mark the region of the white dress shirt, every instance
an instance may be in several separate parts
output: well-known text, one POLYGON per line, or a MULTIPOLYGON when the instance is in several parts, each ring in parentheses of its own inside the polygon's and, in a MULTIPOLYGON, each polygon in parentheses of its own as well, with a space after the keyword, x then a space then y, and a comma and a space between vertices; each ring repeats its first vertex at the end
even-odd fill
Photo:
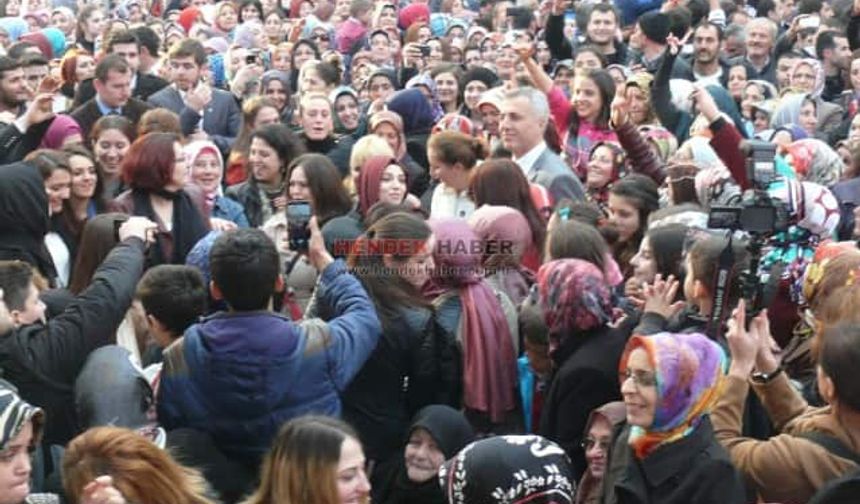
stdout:
POLYGON ((533 172, 534 165, 547 148, 546 142, 542 141, 520 158, 514 158, 514 161, 520 166, 524 173, 528 176, 533 172))

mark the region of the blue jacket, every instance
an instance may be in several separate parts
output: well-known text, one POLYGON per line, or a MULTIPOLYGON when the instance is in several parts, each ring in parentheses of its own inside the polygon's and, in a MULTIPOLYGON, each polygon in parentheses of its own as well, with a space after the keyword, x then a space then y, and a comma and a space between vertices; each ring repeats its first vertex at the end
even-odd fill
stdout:
POLYGON ((372 303, 358 280, 348 273, 343 261, 337 261, 323 270, 317 290, 318 301, 328 306, 335 315, 330 321, 312 319, 296 324, 277 314, 269 312, 219 313, 190 327, 183 336, 165 350, 157 408, 159 421, 167 430, 184 427, 201 430, 211 434, 218 448, 227 455, 247 464, 258 464, 283 422, 305 414, 341 415, 340 392, 344 390, 375 348, 382 330, 372 303))
POLYGON ((215 200, 214 206, 212 210, 212 217, 225 219, 234 223, 241 228, 246 228, 250 226, 243 207, 240 203, 224 196, 218 196, 215 200))

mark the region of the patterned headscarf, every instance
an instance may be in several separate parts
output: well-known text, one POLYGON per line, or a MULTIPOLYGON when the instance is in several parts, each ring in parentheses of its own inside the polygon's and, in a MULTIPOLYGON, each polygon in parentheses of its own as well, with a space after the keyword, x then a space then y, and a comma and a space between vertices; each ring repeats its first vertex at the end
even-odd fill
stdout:
POLYGON ((664 127, 649 124, 638 127, 640 133, 645 140, 655 147, 658 156, 663 163, 667 163, 670 158, 678 149, 678 140, 673 134, 664 127))
POLYGON ((643 459, 660 446, 676 441, 690 434, 699 424, 704 415, 708 414, 718 399, 723 377, 728 367, 728 359, 721 346, 704 335, 696 333, 685 334, 659 333, 648 336, 633 336, 627 344, 620 362, 620 372, 626 373, 629 356, 636 349, 642 348, 648 355, 648 359, 655 373, 657 392, 657 401, 653 423, 647 428, 632 426, 629 441, 637 458, 643 459))
POLYGON ((824 90, 825 84, 825 73, 822 65, 818 60, 810 58, 806 58, 798 61, 792 66, 789 76, 789 83, 791 87, 797 88, 794 81, 794 74, 800 66, 806 65, 810 66, 815 76, 815 81, 812 90, 808 93, 814 98, 819 98, 824 90))
POLYGON ((539 300, 550 335, 550 349, 551 353, 569 337, 576 333, 590 330, 600 326, 611 320, 612 310, 610 289, 603 272, 595 265, 590 262, 579 259, 559 259, 544 264, 538 272, 539 300))
POLYGON ((488 503, 519 504, 572 504, 576 488, 570 461, 564 451, 556 444, 542 437, 533 435, 489 437, 472 443, 440 468, 439 476, 447 504, 483 504, 488 503))
POLYGON ((429 75, 431 74, 425 72, 414 76, 406 84, 405 89, 411 89, 418 86, 423 86, 428 89, 432 97, 432 101, 431 105, 433 114, 434 123, 441 119, 444 114, 444 111, 439 100, 437 87, 434 79, 429 75))
POLYGON ((786 147, 787 155, 791 156, 790 163, 798 177, 802 180, 813 182, 829 187, 838 182, 844 169, 844 164, 839 154, 823 141, 811 138, 795 141, 786 147))
POLYGON ((651 88, 654 78, 652 74, 645 72, 634 73, 626 82, 627 87, 637 87, 642 93, 644 95, 646 104, 648 108, 648 112, 645 120, 645 124, 650 124, 658 122, 656 114, 651 99, 651 88))
POLYGON ((0 380, 0 452, 4 451, 8 445, 21 431, 28 421, 33 421, 33 439, 36 446, 39 442, 44 422, 44 414, 42 410, 23 401, 16 393, 13 386, 4 380, 0 380))

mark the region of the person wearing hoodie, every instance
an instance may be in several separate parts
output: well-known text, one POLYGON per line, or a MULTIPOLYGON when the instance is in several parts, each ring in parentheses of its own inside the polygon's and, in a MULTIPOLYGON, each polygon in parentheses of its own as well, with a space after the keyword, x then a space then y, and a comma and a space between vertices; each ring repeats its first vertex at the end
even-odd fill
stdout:
POLYGON ((364 289, 342 261, 335 261, 326 250, 316 221, 312 218, 308 258, 321 274, 316 294, 319 305, 329 307, 331 317, 326 320, 309 319, 297 324, 271 311, 273 294, 284 289, 277 248, 261 230, 239 229, 227 232, 216 238, 210 257, 212 298, 226 301, 229 310, 211 316, 190 327, 181 338, 166 349, 157 408, 158 420, 166 430, 189 428, 209 434, 221 452, 247 467, 257 467, 275 436, 278 426, 291 419, 308 413, 338 416, 341 411, 340 393, 352 381, 377 344, 381 329, 375 310, 364 289))
POLYGON ((444 461, 451 458, 474 439, 474 432, 462 412, 445 405, 431 405, 422 409, 415 415, 408 433, 403 455, 384 467, 372 479, 372 492, 373 502, 384 504, 445 504, 444 495, 437 478, 438 472, 444 461))
MULTIPOLYGON (((0 288, 3 292, 0 312, 10 314, 0 318, 0 364, 5 378, 18 387, 24 399, 47 410, 46 439, 47 444, 66 444, 78 430, 74 397, 74 383, 91 351, 116 342, 116 332, 131 302, 137 281, 142 273, 147 236, 156 226, 146 218, 132 217, 119 228, 120 242, 105 259, 94 275, 89 287, 71 301, 62 313, 43 322, 44 305, 39 300, 32 269, 18 261, 0 261, 0 288)), ((34 170, 25 164, 17 167, 4 167, 4 171, 21 169, 34 170)), ((0 242, 9 243, 1 231, 0 242)), ((48 205, 43 198, 43 208, 48 205)))

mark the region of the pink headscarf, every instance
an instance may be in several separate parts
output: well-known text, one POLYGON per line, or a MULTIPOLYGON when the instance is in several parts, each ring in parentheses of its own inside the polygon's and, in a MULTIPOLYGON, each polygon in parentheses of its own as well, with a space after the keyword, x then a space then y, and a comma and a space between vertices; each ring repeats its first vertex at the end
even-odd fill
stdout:
POLYGON ((485 246, 485 251, 482 261, 484 267, 493 270, 486 273, 494 273, 501 283, 501 288, 517 306, 527 297, 531 286, 535 282, 533 273, 521 265, 523 255, 532 245, 532 233, 528 221, 521 212, 511 207, 502 206, 484 205, 478 209, 466 220, 485 246))
POLYGON ((399 114, 395 112, 385 110, 373 114, 370 119, 370 131, 375 133, 376 128, 383 123, 389 123, 398 131, 400 140, 395 156, 399 160, 405 156, 406 152, 406 139, 404 131, 404 125, 403 120, 399 114))
POLYGON ((75 120, 69 116, 60 114, 56 116, 45 133, 38 148, 58 149, 62 149, 64 141, 69 137, 78 133, 83 140, 83 133, 81 128, 75 120))
POLYGON ((465 221, 458 219, 441 219, 429 221, 437 242, 434 256, 436 267, 432 281, 435 292, 443 293, 455 289, 460 297, 464 371, 463 376, 465 406, 477 411, 487 413, 493 422, 500 422, 505 415, 516 408, 516 357, 508 323, 499 299, 480 274, 481 253, 474 253, 474 245, 481 242, 465 221))

